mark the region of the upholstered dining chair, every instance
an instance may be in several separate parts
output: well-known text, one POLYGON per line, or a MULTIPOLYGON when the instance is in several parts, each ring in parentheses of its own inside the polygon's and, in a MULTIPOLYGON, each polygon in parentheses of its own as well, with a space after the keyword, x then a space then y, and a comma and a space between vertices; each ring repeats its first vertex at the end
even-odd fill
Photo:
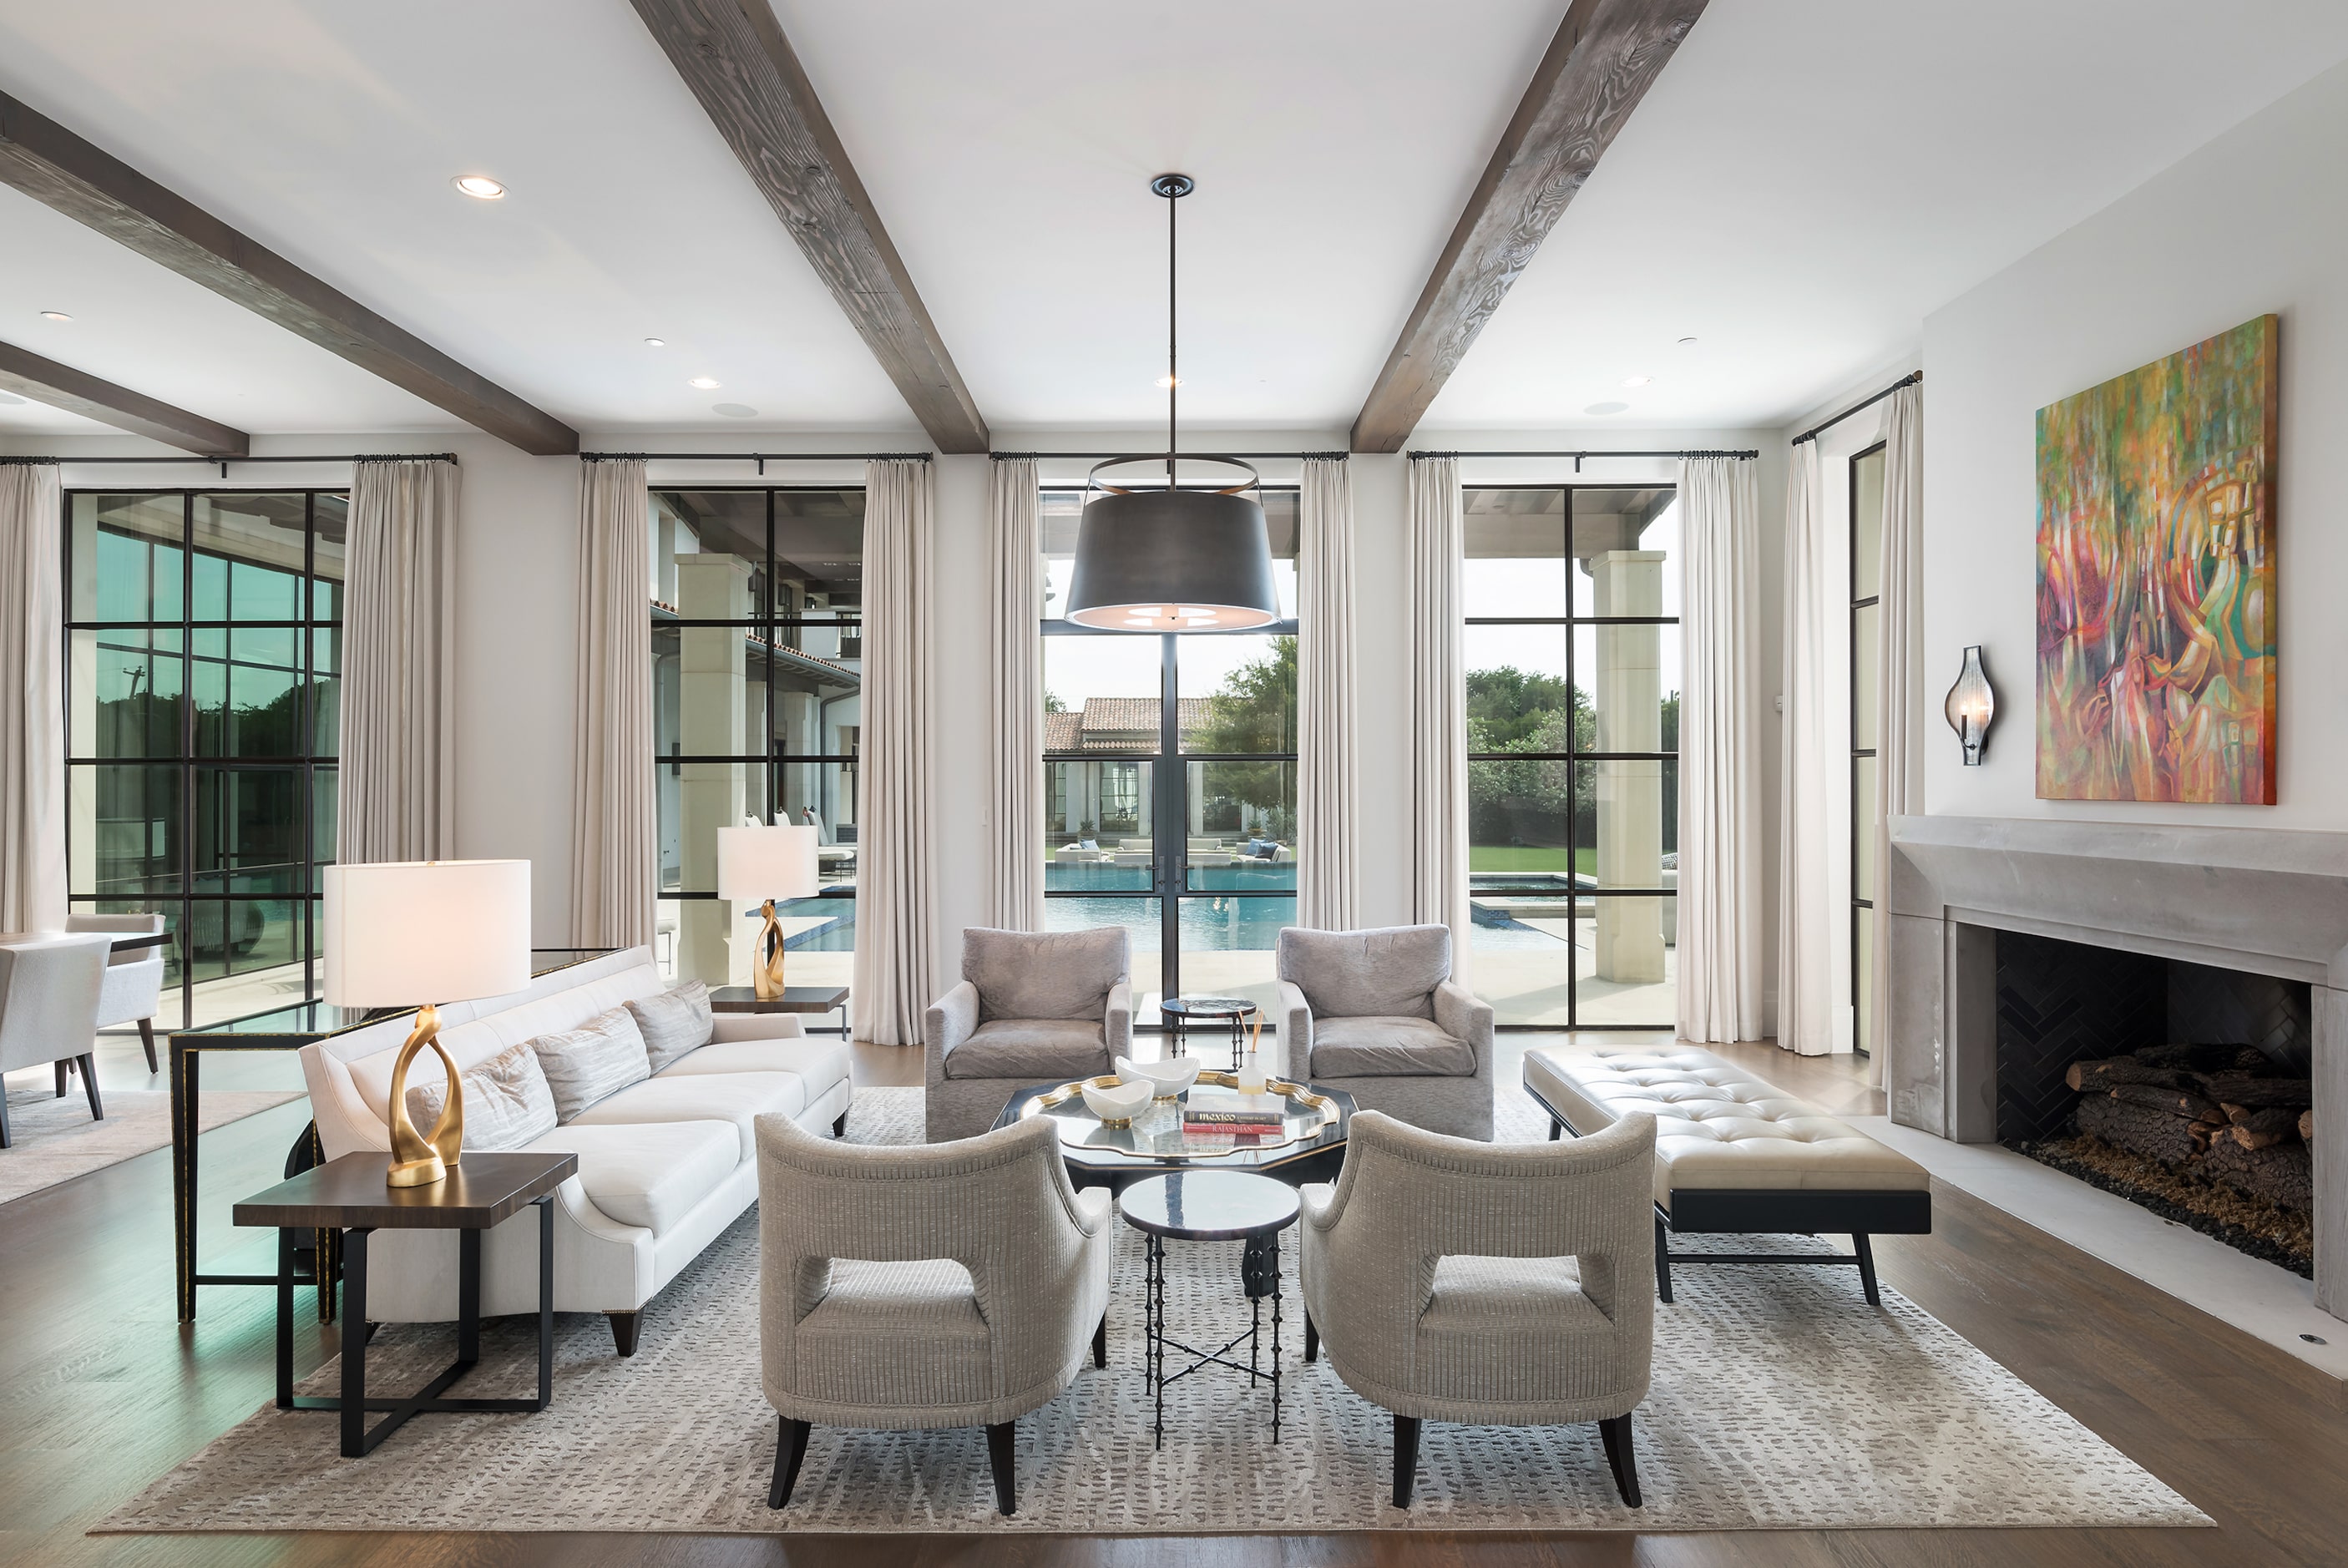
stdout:
POLYGON ((1495 1056, 1494 1010, 1452 978, 1451 931, 1442 924, 1427 924, 1341 932, 1289 926, 1276 940, 1278 1047, 1287 1076, 1347 1091, 1358 1108, 1377 1109, 1432 1131, 1488 1140, 1493 1133, 1495 1056))
POLYGON ((925 1020, 927 1138, 933 1142, 966 1137, 989 1130, 1018 1087, 1107 1074, 1115 1056, 1131 1052, 1130 940, 1124 927, 1040 934, 986 928, 964 930, 961 982, 928 1008, 925 1020))
MULTIPOLYGON (((95 1078, 93 1049, 104 972, 111 952, 111 936, 97 934, 39 934, 12 937, 0 944, 0 1073, 70 1059, 78 1063, 93 1119, 103 1119, 102 1099, 95 1078)), ((14 1146, 6 1118, 5 1086, 0 1086, 0 1150, 14 1146)))
POLYGON ((1393 1415, 1393 1504, 1407 1509, 1414 1490, 1420 1423, 1426 1419, 1503 1427, 1597 1423, 1622 1501, 1640 1507, 1630 1416, 1649 1390, 1653 1335, 1653 1117, 1632 1114, 1592 1136, 1564 1144, 1493 1145, 1427 1132, 1372 1110, 1354 1115, 1338 1181, 1302 1190, 1302 1281, 1307 1311, 1305 1360, 1323 1348, 1345 1384, 1393 1415))
MULTIPOLYGON (((103 975, 97 1024, 100 1030, 128 1023, 137 1025, 150 1075, 160 1071, 152 1020, 160 1006, 166 965, 166 948, 155 946, 112 954, 103 975)), ((67 929, 71 933, 104 933, 113 936, 161 934, 165 929, 165 916, 150 913, 68 914, 67 929)), ((61 1068, 59 1089, 64 1092, 61 1068)))
POLYGON ((1014 1441, 1017 1418, 1050 1401, 1075 1378, 1088 1351, 1104 1367, 1113 1240, 1108 1191, 1072 1188, 1056 1130, 1042 1118, 960 1141, 914 1146, 860 1146, 815 1137, 781 1114, 758 1117, 761 1348, 765 1393, 779 1417, 778 1448, 767 1501, 778 1510, 788 1502, 814 1425, 897 1430, 983 1425, 999 1511, 1015 1512, 1014 1441))

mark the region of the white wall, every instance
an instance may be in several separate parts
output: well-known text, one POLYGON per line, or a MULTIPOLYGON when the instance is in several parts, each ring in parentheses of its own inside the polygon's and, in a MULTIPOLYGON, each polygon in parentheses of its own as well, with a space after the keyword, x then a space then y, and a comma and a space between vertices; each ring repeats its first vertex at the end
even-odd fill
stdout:
POLYGON ((2348 66, 2315 78, 1927 319, 1925 325, 1925 665, 1933 698, 1954 679, 1963 645, 1982 643, 2000 707, 1983 765, 1968 769, 1934 714, 1927 754, 1927 810, 1934 813, 2319 829, 2348 829, 2348 727, 2338 671, 2348 665, 2348 617, 2338 606, 2348 575, 2348 533, 2326 456, 2348 419, 2348 185, 2339 175, 2348 150, 2348 66), (2282 317, 2278 510, 2279 686, 2278 803, 2271 807, 2037 800, 2034 767, 2034 411, 2040 407, 2271 311, 2282 317))

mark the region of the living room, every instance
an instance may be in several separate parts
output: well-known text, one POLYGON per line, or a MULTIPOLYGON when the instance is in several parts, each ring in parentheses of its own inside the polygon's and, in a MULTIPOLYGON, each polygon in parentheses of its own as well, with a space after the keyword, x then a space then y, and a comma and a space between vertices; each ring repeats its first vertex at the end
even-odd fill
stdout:
POLYGON ((907 1549, 959 1561, 2338 1562, 2347 1387, 2347 824, 2335 796, 2342 554, 2300 452, 2346 412, 2348 15, 2323 3, 1936 5, 1668 0, 1088 8, 694 0, 480 7, 1 3, 0 69, 0 1233, 15 1327, 0 1531, 26 1562, 839 1562, 907 1549))

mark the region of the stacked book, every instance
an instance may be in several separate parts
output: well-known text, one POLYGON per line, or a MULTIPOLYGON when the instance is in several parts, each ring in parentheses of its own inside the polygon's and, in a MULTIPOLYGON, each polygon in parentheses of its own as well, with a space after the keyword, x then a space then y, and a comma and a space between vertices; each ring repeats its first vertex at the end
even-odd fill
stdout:
POLYGON ((1283 1096, 1269 1094, 1220 1094, 1209 1099, 1193 1093, 1186 1102, 1181 1115, 1185 1134, 1224 1135, 1241 1139, 1277 1136, 1285 1130, 1286 1101, 1283 1096))

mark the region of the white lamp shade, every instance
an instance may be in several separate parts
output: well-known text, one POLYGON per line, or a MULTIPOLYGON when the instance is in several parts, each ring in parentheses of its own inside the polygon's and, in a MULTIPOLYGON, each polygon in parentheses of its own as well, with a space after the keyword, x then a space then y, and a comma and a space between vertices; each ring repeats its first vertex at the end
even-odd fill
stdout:
POLYGON ((530 862, 523 860, 333 864, 324 869, 324 990, 327 1003, 353 1007, 397 1007, 500 995, 524 990, 530 982, 530 862))
POLYGON ((819 831, 813 827, 784 825, 718 828, 717 832, 717 892, 719 899, 736 903, 810 897, 821 892, 819 867, 819 831))

